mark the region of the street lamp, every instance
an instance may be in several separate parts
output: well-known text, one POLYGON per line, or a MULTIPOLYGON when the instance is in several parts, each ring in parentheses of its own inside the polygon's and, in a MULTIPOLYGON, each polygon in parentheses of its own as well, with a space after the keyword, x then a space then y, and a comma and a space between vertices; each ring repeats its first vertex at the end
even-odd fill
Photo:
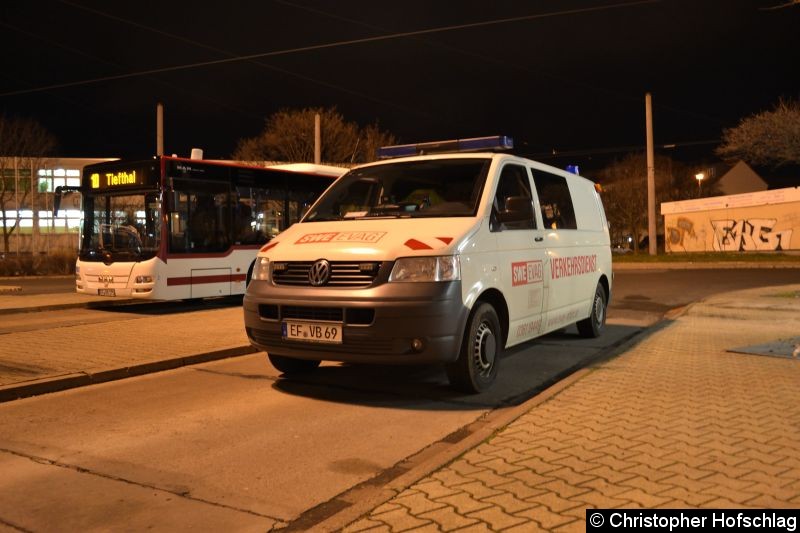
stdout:
POLYGON ((702 192, 702 182, 705 178, 705 174, 702 172, 695 174, 695 179, 697 180, 698 184, 698 197, 700 197, 702 192))

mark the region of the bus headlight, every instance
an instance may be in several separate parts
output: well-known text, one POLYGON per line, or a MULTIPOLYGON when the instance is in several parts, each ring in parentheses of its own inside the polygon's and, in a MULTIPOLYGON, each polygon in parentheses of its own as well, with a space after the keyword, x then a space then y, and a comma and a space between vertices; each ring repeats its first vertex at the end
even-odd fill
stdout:
POLYGON ((427 257, 421 257, 401 258, 396 261, 389 278, 389 282, 420 282, 451 281, 460 280, 460 261, 457 255, 451 256, 427 257))
POLYGON ((270 262, 268 258, 264 257, 257 257, 255 263, 253 270, 252 276, 252 280, 269 281, 270 267, 270 262))

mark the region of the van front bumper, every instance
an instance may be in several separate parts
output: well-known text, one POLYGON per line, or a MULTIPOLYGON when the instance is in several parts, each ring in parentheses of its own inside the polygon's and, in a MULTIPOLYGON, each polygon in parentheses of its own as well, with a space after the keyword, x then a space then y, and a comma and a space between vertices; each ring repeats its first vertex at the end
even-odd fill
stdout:
POLYGON ((461 282, 401 283, 386 283, 367 289, 342 289, 276 286, 271 283, 253 280, 248 287, 243 303, 246 332, 251 343, 256 347, 269 353, 293 358, 363 363, 394 364, 422 364, 453 361, 457 359, 469 310, 462 304, 461 282), (342 344, 317 343, 282 338, 282 323, 287 320, 318 322, 324 325, 339 325, 342 329, 342 344))

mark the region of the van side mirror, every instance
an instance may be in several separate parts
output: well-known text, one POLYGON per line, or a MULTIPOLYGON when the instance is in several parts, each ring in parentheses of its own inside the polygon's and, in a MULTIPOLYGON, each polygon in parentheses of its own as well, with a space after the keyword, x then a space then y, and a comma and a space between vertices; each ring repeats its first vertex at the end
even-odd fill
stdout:
POLYGON ((512 197, 507 197, 505 201, 505 209, 498 213, 498 221, 504 224, 515 223, 533 220, 533 210, 530 198, 523 196, 514 196, 512 197))

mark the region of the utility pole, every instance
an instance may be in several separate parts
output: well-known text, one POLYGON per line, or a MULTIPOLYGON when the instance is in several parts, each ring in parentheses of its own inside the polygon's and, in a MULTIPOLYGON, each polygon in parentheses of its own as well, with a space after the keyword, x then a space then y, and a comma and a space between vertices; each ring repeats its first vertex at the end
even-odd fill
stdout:
POLYGON ((320 114, 315 114, 314 149, 314 164, 321 164, 321 119, 320 114))
POLYGON ((157 139, 156 156, 164 156, 164 129, 163 114, 164 108, 163 103, 159 102, 157 104, 157 139))
POLYGON ((646 150, 647 172, 648 210, 648 233, 649 255, 657 255, 657 230, 656 207, 654 155, 653 126, 652 113, 652 99, 651 95, 648 91, 645 96, 646 112, 646 150))

